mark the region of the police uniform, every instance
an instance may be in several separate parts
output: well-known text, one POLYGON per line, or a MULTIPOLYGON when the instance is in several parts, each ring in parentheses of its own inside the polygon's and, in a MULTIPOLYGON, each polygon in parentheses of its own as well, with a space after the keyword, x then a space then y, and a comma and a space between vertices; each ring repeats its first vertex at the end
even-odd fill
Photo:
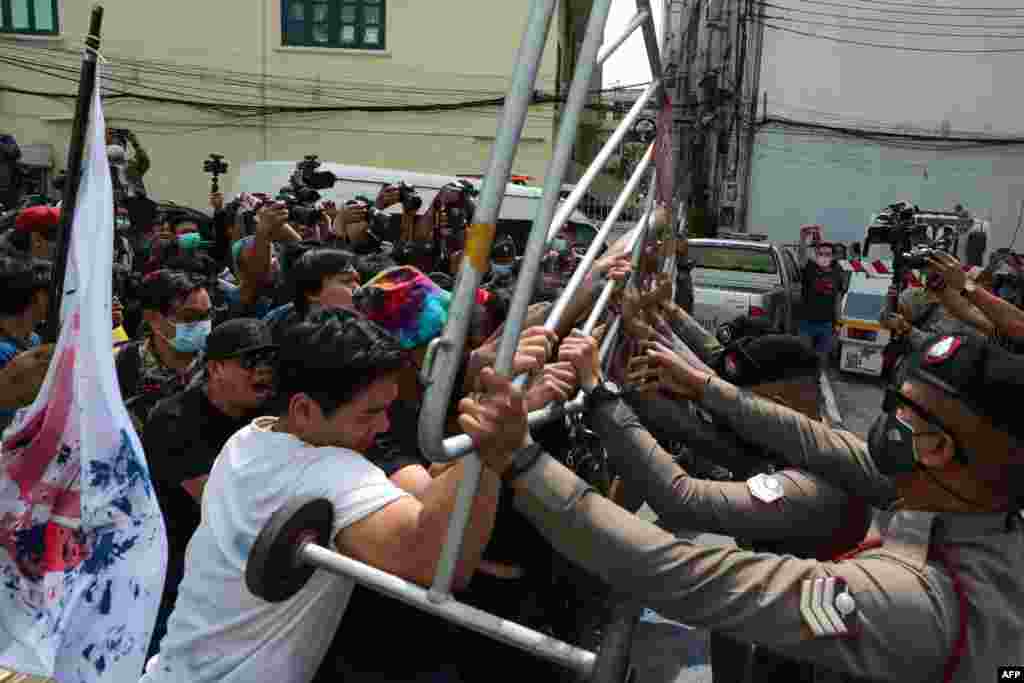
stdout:
MULTIPOLYGON (((797 659, 866 678, 903 681, 991 681, 997 666, 1024 662, 1024 521, 1012 512, 964 514, 903 510, 895 512, 881 543, 840 561, 821 561, 693 544, 641 520, 600 496, 551 458, 543 456, 516 481, 516 504, 560 552, 610 584, 619 592, 669 618, 697 627, 722 631, 797 659)), ((879 472, 862 441, 852 434, 835 431, 715 379, 705 388, 704 406, 727 417, 735 428, 785 456, 792 464, 884 506, 891 504, 897 493, 889 478, 879 472)), ((1003 369, 1017 371, 1009 378, 990 373, 982 380, 948 378, 957 388, 970 385, 971 397, 997 381, 1021 384, 1020 362, 1003 369)))

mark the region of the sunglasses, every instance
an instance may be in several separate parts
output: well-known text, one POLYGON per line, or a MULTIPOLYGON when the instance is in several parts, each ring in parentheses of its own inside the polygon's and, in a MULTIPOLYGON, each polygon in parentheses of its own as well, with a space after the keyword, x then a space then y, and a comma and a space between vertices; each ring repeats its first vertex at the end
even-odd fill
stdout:
POLYGON ((260 368, 273 367, 277 360, 277 350, 267 350, 243 354, 237 358, 242 368, 246 370, 252 370, 260 368))

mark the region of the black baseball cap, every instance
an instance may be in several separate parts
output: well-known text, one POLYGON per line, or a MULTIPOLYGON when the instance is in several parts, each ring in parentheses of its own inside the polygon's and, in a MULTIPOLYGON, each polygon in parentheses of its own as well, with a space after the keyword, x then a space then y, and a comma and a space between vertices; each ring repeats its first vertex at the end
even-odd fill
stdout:
POLYGON ((746 337, 730 344, 721 355, 717 369, 722 377, 731 383, 741 387, 746 387, 802 377, 817 376, 820 364, 818 355, 806 340, 794 335, 766 335, 758 337, 746 337))
POLYGON ((208 360, 223 360, 263 351, 276 351, 278 347, 273 343, 271 333, 267 325, 259 320, 252 318, 235 318, 222 323, 213 329, 207 339, 205 354, 208 360))
POLYGON ((947 336, 932 338, 903 362, 898 373, 896 389, 905 381, 921 381, 937 388, 961 402, 972 412, 989 420, 995 428, 1018 438, 1024 438, 1024 425, 1016 398, 1024 394, 1024 360, 993 343, 971 336, 947 336))

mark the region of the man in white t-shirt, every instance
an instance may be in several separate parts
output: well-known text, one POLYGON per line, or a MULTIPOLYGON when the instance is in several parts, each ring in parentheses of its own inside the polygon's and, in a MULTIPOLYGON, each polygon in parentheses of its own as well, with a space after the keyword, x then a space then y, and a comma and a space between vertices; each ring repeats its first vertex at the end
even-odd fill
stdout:
MULTIPOLYGON (((142 683, 184 683, 273 681, 277 683, 306 683, 313 677, 345 611, 354 581, 318 570, 296 595, 282 603, 269 603, 251 594, 243 580, 248 554, 258 534, 275 511, 295 497, 325 497, 335 504, 334 539, 339 552, 419 584, 430 585, 464 467, 459 463, 435 478, 419 499, 407 495, 361 455, 388 426, 387 409, 398 394, 396 375, 408 362, 397 341, 372 322, 349 310, 328 308, 290 330, 282 343, 278 370, 280 417, 261 417, 237 433, 225 445, 212 469, 202 499, 202 520, 187 549, 185 573, 159 656, 150 661, 142 683)), ((456 587, 465 586, 477 565, 493 527, 500 481, 485 472, 473 510, 456 573, 456 587)), ((396 625, 366 624, 366 628, 386 629, 396 625)))

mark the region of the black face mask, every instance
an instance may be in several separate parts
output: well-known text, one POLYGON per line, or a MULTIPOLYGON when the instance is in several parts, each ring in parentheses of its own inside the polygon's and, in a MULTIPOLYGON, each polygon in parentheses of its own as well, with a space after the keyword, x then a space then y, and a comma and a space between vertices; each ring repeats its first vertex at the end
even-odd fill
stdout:
POLYGON ((874 421, 868 435, 868 449, 870 457, 881 474, 888 477, 911 473, 919 466, 913 441, 914 435, 913 429, 894 414, 882 413, 874 421))

